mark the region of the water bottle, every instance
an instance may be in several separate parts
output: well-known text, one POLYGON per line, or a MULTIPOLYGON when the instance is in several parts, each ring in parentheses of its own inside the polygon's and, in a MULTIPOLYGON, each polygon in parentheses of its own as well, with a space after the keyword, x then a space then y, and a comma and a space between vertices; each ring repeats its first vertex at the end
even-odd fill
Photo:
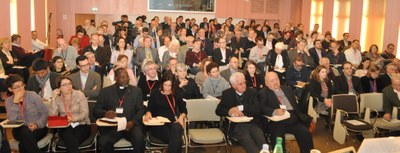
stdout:
POLYGON ((263 144, 262 148, 260 152, 261 153, 270 153, 269 149, 269 145, 267 144, 263 144))
POLYGON ((281 137, 277 137, 276 143, 274 148, 273 153, 283 153, 282 142, 282 138, 281 137))

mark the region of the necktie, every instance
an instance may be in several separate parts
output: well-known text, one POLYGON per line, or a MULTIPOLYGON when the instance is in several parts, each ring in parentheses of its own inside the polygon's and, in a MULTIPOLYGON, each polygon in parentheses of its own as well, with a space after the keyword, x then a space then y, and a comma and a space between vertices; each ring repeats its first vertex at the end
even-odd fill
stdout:
POLYGON ((349 79, 347 80, 348 84, 348 88, 349 92, 352 92, 353 88, 352 81, 352 79, 349 79))
POLYGON ((146 48, 145 50, 146 54, 146 58, 153 60, 151 52, 149 48, 146 48))

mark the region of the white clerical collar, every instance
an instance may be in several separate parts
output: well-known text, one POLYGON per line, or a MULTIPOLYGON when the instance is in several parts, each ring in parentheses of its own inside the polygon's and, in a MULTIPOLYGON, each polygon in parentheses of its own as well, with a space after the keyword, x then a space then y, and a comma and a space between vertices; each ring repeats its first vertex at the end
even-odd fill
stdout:
POLYGON ((239 94, 237 95, 242 96, 243 94, 244 93, 240 93, 235 90, 236 94, 239 94))
POLYGON ((158 81, 159 79, 157 74, 156 77, 153 79, 149 79, 151 78, 147 75, 146 76, 146 81, 158 81))

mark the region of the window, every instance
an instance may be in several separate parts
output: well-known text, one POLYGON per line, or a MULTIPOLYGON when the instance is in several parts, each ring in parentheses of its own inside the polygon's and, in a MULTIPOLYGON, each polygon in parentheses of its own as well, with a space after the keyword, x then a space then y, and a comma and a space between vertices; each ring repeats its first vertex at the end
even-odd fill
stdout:
POLYGON ((384 29, 385 15, 385 2, 387 1, 368 0, 364 0, 363 3, 362 21, 361 28, 361 32, 360 41, 361 51, 368 50, 370 45, 374 44, 378 44, 379 48, 383 48, 382 45, 384 29))
POLYGON ((10 27, 11 34, 17 34, 18 32, 18 24, 17 20, 18 22, 17 13, 17 0, 10 0, 10 21, 11 19, 10 24, 11 24, 10 27))
POLYGON ((332 30, 332 37, 337 39, 338 40, 342 39, 342 37, 343 33, 348 32, 349 32, 349 22, 350 14, 351 0, 335 0, 334 3, 334 12, 332 30))
POLYGON ((202 12, 215 12, 215 0, 148 0, 148 10, 151 11, 164 11, 178 12, 183 11, 202 12))
POLYGON ((322 26, 323 12, 323 0, 312 0, 311 5, 311 10, 310 25, 310 29, 313 30, 314 26, 314 24, 319 24, 319 28, 320 27, 317 31, 321 33, 322 26))

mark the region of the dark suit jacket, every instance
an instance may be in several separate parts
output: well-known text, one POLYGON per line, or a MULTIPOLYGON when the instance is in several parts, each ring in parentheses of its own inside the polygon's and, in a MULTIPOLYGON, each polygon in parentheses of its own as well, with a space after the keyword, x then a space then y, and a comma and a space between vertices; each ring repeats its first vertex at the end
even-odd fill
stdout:
MULTIPOLYGON (((311 66, 309 67, 314 67, 314 62, 311 55, 309 56, 308 57, 305 53, 301 55, 303 56, 302 57, 304 64, 311 66)), ((294 60, 298 55, 297 50, 295 47, 294 49, 292 49, 288 51, 288 55, 290 62, 290 64, 293 64, 294 60)))
MULTIPOLYGON (((140 88, 129 85, 125 91, 123 98, 123 102, 122 104, 123 110, 123 114, 119 115, 119 114, 116 116, 121 117, 126 117, 127 121, 133 121, 134 125, 141 125, 142 123, 142 117, 144 114, 145 109, 144 109, 141 89, 140 88)), ((117 92, 118 88, 115 84, 108 87, 102 89, 97 99, 93 113, 96 118, 100 118, 104 117, 106 111, 110 110, 114 110, 114 112, 118 106, 119 108, 119 98, 117 92)))
POLYGON ((13 69, 11 68, 15 65, 18 65, 18 61, 19 62, 14 52, 10 51, 10 53, 14 60, 14 64, 9 64, 7 63, 8 61, 7 55, 4 53, 2 52, 4 51, 0 51, 0 59, 4 68, 6 72, 7 75, 8 73, 7 74, 8 70, 13 69))
POLYGON ((260 106, 257 95, 257 90, 251 88, 247 88, 245 92, 242 94, 242 98, 239 97, 236 92, 234 88, 230 88, 225 90, 222 94, 221 101, 218 105, 215 111, 216 114, 220 116, 230 116, 230 114, 228 114, 229 111, 232 107, 236 107, 240 105, 243 105, 243 114, 246 116, 255 118, 251 121, 254 123, 260 121, 260 106))
POLYGON ((230 45, 233 52, 235 52, 237 48, 239 51, 241 47, 244 51, 246 43, 247 39, 248 38, 241 37, 238 42, 237 38, 236 40, 236 37, 232 37, 231 39, 231 43, 230 45))
MULTIPOLYGON (((137 49, 136 55, 132 61, 133 66, 134 65, 138 65, 136 66, 141 67, 142 64, 145 64, 141 62, 143 62, 146 57, 146 55, 145 48, 142 47, 137 49)), ((161 64, 159 57, 158 50, 154 48, 149 49, 151 50, 152 57, 155 63, 160 64, 161 64)))
POLYGON ((89 72, 85 86, 85 88, 86 89, 82 90, 82 87, 83 89, 80 76, 80 72, 79 71, 75 73, 74 73, 69 76, 71 78, 73 85, 75 89, 80 90, 84 93, 86 97, 95 98, 99 95, 99 93, 102 88, 101 83, 101 79, 99 74, 95 72, 91 71, 89 71, 89 72), (96 89, 95 90, 91 90, 95 87, 96 85, 96 89))
MULTIPOLYGON (((261 113, 262 115, 271 116, 272 116, 273 113, 275 109, 279 109, 280 107, 280 103, 277 97, 273 91, 267 87, 265 88, 264 88, 258 92, 258 98, 260 103, 261 113)), ((290 88, 285 86, 281 86, 281 88, 287 98, 292 106, 295 113, 299 118, 307 127, 309 126, 311 121, 311 117, 307 115, 302 113, 296 100, 295 95, 290 88)))
POLYGON ((326 57, 330 60, 330 64, 342 64, 346 61, 348 60, 346 58, 344 52, 339 52, 336 56, 332 53, 334 52, 330 50, 327 54, 326 57))
MULTIPOLYGON (((370 93, 372 88, 373 88, 373 85, 371 85, 371 81, 375 80, 370 77, 366 76, 365 76, 360 78, 363 89, 364 92, 366 93, 370 93)), ((375 79, 376 83, 377 92, 382 92, 382 88, 383 90, 382 85, 380 79, 378 78, 379 79, 375 79)))
POLYGON ((394 106, 396 107, 400 107, 400 101, 396 93, 395 93, 393 88, 392 85, 390 85, 388 86, 382 90, 383 96, 383 109, 385 113, 392 113, 392 110, 394 106))
POLYGON ((255 76, 255 80, 256 82, 255 83, 256 87, 253 86, 254 77, 252 78, 249 73, 246 72, 244 75, 245 75, 246 85, 249 88, 253 88, 257 90, 259 90, 263 88, 264 86, 265 88, 265 82, 264 78, 262 74, 256 74, 255 76))
MULTIPOLYGON (((321 96, 322 90, 322 88, 321 83, 313 79, 311 79, 309 83, 309 87, 310 95, 311 96, 317 99, 318 99, 319 102, 324 102, 324 98, 321 96)), ((328 88, 328 93, 327 98, 331 98, 333 94, 333 89, 332 84, 330 80, 326 80, 325 82, 328 88)))
POLYGON ((111 50, 109 50, 109 47, 105 47, 97 46, 99 47, 95 50, 93 49, 91 45, 89 45, 83 49, 83 53, 90 52, 94 53, 95 55, 96 60, 102 68, 105 68, 110 62, 111 54, 111 50))
POLYGON ((141 88, 142 96, 143 94, 143 99, 144 101, 148 100, 151 92, 150 91, 150 87, 152 87, 151 91, 156 90, 158 90, 160 86, 160 81, 158 81, 161 79, 161 75, 158 75, 159 80, 156 81, 147 81, 150 83, 148 84, 146 80, 146 75, 145 75, 142 73, 141 73, 139 78, 137 86, 140 88, 141 88), (154 82, 154 86, 153 84, 154 82))
MULTIPOLYGON (((345 48, 343 47, 346 47, 344 42, 345 42, 343 39, 339 41, 340 46, 339 51, 341 51, 345 48)), ((348 42, 348 46, 351 45, 351 41, 346 41, 348 42)))
POLYGON ((390 85, 391 85, 391 79, 389 75, 389 74, 386 73, 384 74, 383 75, 379 77, 379 79, 381 83, 381 87, 382 89, 390 85))
POLYGON ((201 41, 201 46, 200 48, 206 52, 208 56, 213 56, 213 44, 210 39, 207 38, 201 41))
POLYGON ((39 58, 36 54, 28 53, 26 53, 26 50, 24 48, 12 45, 12 52, 16 53, 15 54, 14 58, 17 58, 19 60, 19 64, 23 66, 29 67, 31 66, 33 61, 38 58, 39 58))
POLYGON ((299 71, 297 71, 293 65, 289 65, 291 66, 286 70, 286 83, 288 86, 292 86, 292 87, 297 84, 297 81, 308 82, 309 82, 310 78, 310 72, 306 66, 303 66, 301 70, 299 71))
MULTIPOLYGON (((336 77, 336 79, 334 83, 334 93, 337 94, 348 94, 349 92, 347 80, 346 76, 343 74, 339 75, 341 76, 336 77)), ((352 82, 354 90, 358 93, 357 94, 363 93, 363 90, 360 79, 358 77, 352 76, 352 82)))
MULTIPOLYGON (((39 92, 43 89, 39 87, 39 83, 36 79, 35 75, 34 75, 30 77, 27 84, 26 89, 26 90, 33 91, 39 94, 39 92)), ((48 73, 50 73, 49 80, 50 78, 50 85, 52 90, 56 89, 57 82, 57 78, 61 75, 60 74, 53 72, 49 71, 48 73)))
MULTIPOLYGON (((310 54, 313 59, 314 63, 314 65, 319 65, 319 57, 317 52, 315 48, 315 47, 311 48, 310 47, 309 52, 310 54)), ((321 57, 327 57, 327 53, 322 47, 321 52, 321 57)))
MULTIPOLYGON (((276 62, 277 56, 276 52, 274 50, 270 50, 268 53, 266 61, 267 62, 269 67, 270 67, 270 70, 273 70, 273 66, 274 67, 276 62)), ((283 59, 283 65, 284 63, 283 67, 287 69, 289 67, 290 63, 290 62, 287 51, 285 50, 284 49, 281 53, 281 55, 283 59)))
POLYGON ((232 57, 232 51, 228 49, 226 49, 225 54, 226 54, 225 57, 226 57, 223 63, 221 60, 222 60, 222 55, 221 50, 222 49, 218 48, 216 49, 215 49, 213 53, 212 60, 220 66, 227 65, 229 62, 230 57, 232 57))

